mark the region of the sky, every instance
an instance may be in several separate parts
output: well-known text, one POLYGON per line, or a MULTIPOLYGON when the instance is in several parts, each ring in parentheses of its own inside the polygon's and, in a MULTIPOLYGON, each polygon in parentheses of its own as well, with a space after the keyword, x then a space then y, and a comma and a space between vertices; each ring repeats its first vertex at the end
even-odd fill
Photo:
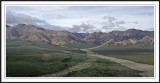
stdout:
POLYGON ((72 32, 85 33, 100 32, 109 32, 115 30, 123 31, 128 29, 132 29, 149 30, 154 30, 154 6, 61 6, 49 5, 43 6, 45 5, 39 6, 31 6, 27 5, 29 6, 7 6, 6 9, 6 24, 10 25, 11 26, 19 24, 32 24, 46 29, 62 31, 60 30, 66 30, 72 32))

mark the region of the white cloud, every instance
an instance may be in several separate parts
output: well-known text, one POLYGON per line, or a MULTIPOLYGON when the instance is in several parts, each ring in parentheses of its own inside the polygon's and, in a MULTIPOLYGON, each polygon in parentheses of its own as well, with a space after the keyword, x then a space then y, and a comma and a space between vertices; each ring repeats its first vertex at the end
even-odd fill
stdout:
POLYGON ((54 14, 50 13, 48 14, 44 14, 40 17, 46 18, 55 19, 60 19, 58 18, 62 19, 60 18, 66 18, 63 16, 58 14, 54 14))
POLYGON ((7 25, 11 25, 12 27, 12 25, 23 24, 30 24, 34 25, 47 29, 61 31, 59 30, 64 30, 65 27, 57 26, 48 24, 45 20, 41 20, 37 18, 33 17, 30 16, 23 13, 17 13, 11 10, 7 10, 6 13, 6 23, 7 25))
POLYGON ((85 33, 90 32, 88 33, 95 32, 94 30, 96 28, 92 25, 90 25, 88 24, 83 23, 79 25, 74 25, 67 31, 76 32, 85 33))
POLYGON ((71 6, 28 6, 31 8, 36 10, 47 11, 60 10, 64 10, 69 8, 71 6))
POLYGON ((11 25, 18 24, 22 24, 20 23, 27 24, 32 24, 36 25, 41 24, 45 24, 47 23, 43 20, 37 19, 39 18, 32 17, 28 15, 22 13, 18 13, 11 11, 6 11, 6 23, 11 25))
MULTIPOLYGON (((79 26, 83 23, 87 25, 91 25, 95 27, 96 28, 90 29, 88 29, 86 30, 91 32, 95 30, 109 31, 110 30, 117 30, 135 28, 144 30, 150 27, 154 27, 154 14, 153 7, 149 7, 133 6, 92 6, 47 6, 43 5, 45 6, 26 6, 20 7, 22 6, 12 7, 14 8, 10 7, 12 9, 19 15, 21 12, 21 14, 25 14, 24 16, 20 15, 21 17, 15 17, 16 14, 12 14, 14 15, 11 20, 7 20, 7 22, 21 22, 16 20, 21 19, 21 21, 23 16, 27 21, 29 17, 30 18, 30 22, 35 23, 32 21, 37 21, 37 23, 40 23, 40 21, 44 21, 45 22, 49 24, 47 25, 52 25, 61 27, 62 30, 66 30, 73 28, 73 25, 75 25, 79 26)), ((76 28, 74 28, 73 31, 76 31, 76 28)), ((26 22, 24 19, 22 22, 26 22)), ((79 29, 82 31, 84 30, 79 29)))

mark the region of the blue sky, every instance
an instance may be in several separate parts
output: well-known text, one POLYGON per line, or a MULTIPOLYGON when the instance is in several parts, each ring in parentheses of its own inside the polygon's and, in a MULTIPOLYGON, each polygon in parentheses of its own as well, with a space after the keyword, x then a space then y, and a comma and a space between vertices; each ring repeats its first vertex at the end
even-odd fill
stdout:
POLYGON ((14 25, 22 23, 28 24, 32 24, 43 27, 43 28, 55 30, 67 30, 73 32, 98 32, 96 31, 108 32, 114 30, 122 30, 120 31, 126 30, 132 28, 144 30, 153 30, 154 26, 154 7, 152 6, 49 6, 45 5, 47 6, 7 6, 6 11, 6 23, 10 25, 14 25), (45 25, 47 25, 50 27, 45 27, 45 25))

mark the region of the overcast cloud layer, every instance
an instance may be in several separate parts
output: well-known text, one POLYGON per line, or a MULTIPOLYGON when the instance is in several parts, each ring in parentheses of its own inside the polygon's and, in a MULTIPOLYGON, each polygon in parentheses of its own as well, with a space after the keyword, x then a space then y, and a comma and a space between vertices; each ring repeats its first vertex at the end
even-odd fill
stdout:
POLYGON ((152 6, 7 6, 6 11, 6 22, 7 24, 12 26, 13 25, 24 23, 25 24, 31 24, 42 27, 43 28, 54 30, 66 30, 72 32, 81 32, 81 33, 85 32, 89 32, 89 33, 101 31, 104 32, 108 32, 114 30, 119 30, 121 31, 132 28, 144 30, 153 30, 154 22, 154 7, 152 6))

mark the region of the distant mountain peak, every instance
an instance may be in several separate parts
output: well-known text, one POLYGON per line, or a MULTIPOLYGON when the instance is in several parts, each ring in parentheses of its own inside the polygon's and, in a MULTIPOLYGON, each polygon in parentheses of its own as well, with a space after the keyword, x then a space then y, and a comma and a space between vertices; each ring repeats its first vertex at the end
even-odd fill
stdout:
MULTIPOLYGON (((136 43, 135 42, 138 40, 144 39, 143 38, 147 39, 147 38, 147 37, 151 37, 151 38, 148 38, 149 39, 153 38, 154 36, 154 32, 152 31, 144 31, 136 29, 129 29, 125 31, 112 31, 108 33, 103 33, 103 34, 96 32, 91 34, 84 39, 87 41, 91 41, 101 45, 113 45, 115 43, 122 45, 130 45, 128 44, 132 45, 136 43), (146 38, 145 36, 146 36, 147 36, 146 38)), ((152 45, 154 44, 149 44, 152 45)))
POLYGON ((36 30, 34 29, 41 30, 47 30, 45 29, 31 24, 20 24, 12 26, 12 28, 16 28, 23 29, 27 28, 30 29, 28 28, 33 29, 36 30))
POLYGON ((19 24, 14 26, 20 26, 21 27, 26 26, 26 24, 19 24))
POLYGON ((7 28, 7 39, 15 39, 24 40, 37 41, 46 42, 50 44, 57 45, 80 44, 93 43, 99 45, 132 45, 136 43, 136 42, 141 43, 145 42, 145 44, 152 45, 153 45, 154 39, 154 32, 152 31, 144 31, 136 29, 129 29, 125 31, 112 31, 107 33, 101 32, 87 33, 73 33, 66 31, 62 31, 46 30, 42 28, 38 27, 34 25, 26 24, 17 24, 19 25, 15 25, 10 28, 7 28))
POLYGON ((143 30, 135 29, 134 28, 132 29, 125 30, 128 31, 141 31, 143 30))

